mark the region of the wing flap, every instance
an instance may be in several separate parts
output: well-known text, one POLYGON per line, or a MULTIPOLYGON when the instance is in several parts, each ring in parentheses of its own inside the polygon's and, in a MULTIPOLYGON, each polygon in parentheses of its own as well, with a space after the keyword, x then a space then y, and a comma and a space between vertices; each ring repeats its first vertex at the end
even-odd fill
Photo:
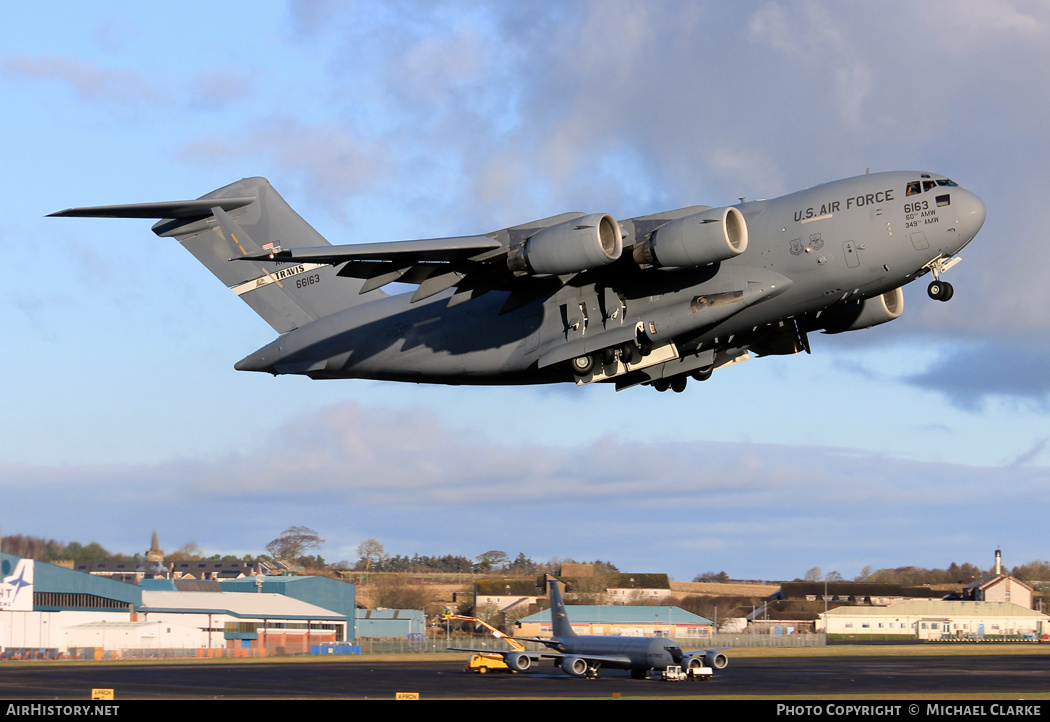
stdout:
POLYGON ((281 250, 272 254, 256 255, 246 255, 232 260, 275 261, 285 262, 292 261, 338 264, 354 261, 389 261, 394 262, 443 261, 461 260, 478 254, 496 250, 502 247, 499 241, 487 236, 462 237, 400 241, 281 250))
POLYGON ((473 279, 468 288, 459 288, 457 304, 481 294, 483 286, 490 288, 502 277, 510 273, 498 264, 488 265, 488 261, 502 257, 506 253, 501 242, 487 235, 448 238, 429 239, 308 248, 283 249, 277 248, 266 254, 248 254, 230 260, 283 263, 317 263, 342 266, 336 275, 366 279, 359 293, 365 293, 396 281, 420 286, 410 300, 415 303, 457 286, 469 276, 473 279), (494 281, 486 284, 478 279, 491 276, 494 281))

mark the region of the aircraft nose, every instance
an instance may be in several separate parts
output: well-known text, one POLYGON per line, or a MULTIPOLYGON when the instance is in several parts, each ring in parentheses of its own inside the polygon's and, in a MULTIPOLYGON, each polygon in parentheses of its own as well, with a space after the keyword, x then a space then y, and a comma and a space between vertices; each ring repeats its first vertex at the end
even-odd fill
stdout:
POLYGON ((968 241, 972 239, 983 226, 986 218, 986 207, 982 200, 975 194, 971 192, 966 192, 963 201, 962 207, 960 211, 960 218, 962 229, 968 241))

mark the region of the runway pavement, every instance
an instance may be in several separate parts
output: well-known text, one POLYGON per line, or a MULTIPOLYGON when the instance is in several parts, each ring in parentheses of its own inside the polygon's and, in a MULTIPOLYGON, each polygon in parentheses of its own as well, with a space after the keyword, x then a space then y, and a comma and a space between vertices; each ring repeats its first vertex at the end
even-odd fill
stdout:
POLYGON ((300 662, 158 663, 121 664, 76 662, 33 665, 0 665, 0 698, 8 700, 87 700, 93 688, 113 688, 116 700, 147 699, 297 699, 324 698, 393 699, 398 692, 417 692, 421 699, 488 698, 528 698, 635 697, 744 695, 772 698, 800 695, 842 696, 860 694, 882 696, 923 693, 954 699, 965 693, 1000 694, 1004 698, 1046 691, 1050 655, 986 656, 963 655, 927 657, 747 658, 731 660, 730 666, 708 681, 674 682, 630 679, 626 672, 610 671, 597 680, 572 678, 552 667, 537 673, 479 675, 462 671, 462 662, 372 662, 367 659, 300 662))

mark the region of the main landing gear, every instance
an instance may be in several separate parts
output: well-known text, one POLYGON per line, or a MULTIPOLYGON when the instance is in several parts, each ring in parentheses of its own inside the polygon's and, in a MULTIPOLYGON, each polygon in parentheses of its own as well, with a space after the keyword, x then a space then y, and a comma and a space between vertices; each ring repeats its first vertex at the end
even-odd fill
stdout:
POLYGON ((950 283, 939 280, 933 280, 928 287, 928 294, 931 299, 945 302, 949 300, 953 297, 954 291, 953 287, 950 283))
POLYGON ((573 371, 577 378, 583 378, 590 374, 599 362, 604 368, 616 363, 618 358, 624 364, 636 364, 651 352, 652 345, 640 345, 632 341, 617 347, 609 347, 590 354, 585 354, 571 359, 570 363, 573 371))

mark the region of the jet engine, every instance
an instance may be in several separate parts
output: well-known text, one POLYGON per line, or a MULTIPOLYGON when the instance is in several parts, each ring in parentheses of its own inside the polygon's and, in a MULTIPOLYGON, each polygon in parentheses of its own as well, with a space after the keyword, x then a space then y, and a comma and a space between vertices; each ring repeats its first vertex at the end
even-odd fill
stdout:
POLYGON ((519 672, 525 672, 531 667, 532 659, 526 654, 515 653, 513 654, 508 654, 505 659, 505 662, 510 669, 519 672))
POLYGON ((646 239, 635 246, 633 254, 635 262, 642 266, 667 267, 675 268, 704 266, 730 259, 744 252, 747 248, 748 238, 746 222, 741 212, 732 206, 710 210, 670 222, 660 227, 646 239))
POLYGON ((835 334, 847 331, 864 329, 896 319, 902 314, 904 302, 902 288, 896 288, 879 296, 856 303, 833 307, 825 311, 815 323, 822 324, 826 334, 835 334))
POLYGON ((586 674, 588 666, 586 660, 579 657, 564 657, 559 664, 563 671, 570 675, 579 677, 586 674))
POLYGON ((726 668, 728 664, 728 659, 726 655, 717 651, 711 651, 703 657, 704 665, 711 668, 720 670, 726 668))
POLYGON ((522 245, 512 249, 507 259, 508 267, 517 275, 542 275, 546 274, 557 275, 580 272, 607 265, 619 259, 623 249, 622 235, 617 221, 610 214, 590 214, 541 230, 533 235, 522 245))

